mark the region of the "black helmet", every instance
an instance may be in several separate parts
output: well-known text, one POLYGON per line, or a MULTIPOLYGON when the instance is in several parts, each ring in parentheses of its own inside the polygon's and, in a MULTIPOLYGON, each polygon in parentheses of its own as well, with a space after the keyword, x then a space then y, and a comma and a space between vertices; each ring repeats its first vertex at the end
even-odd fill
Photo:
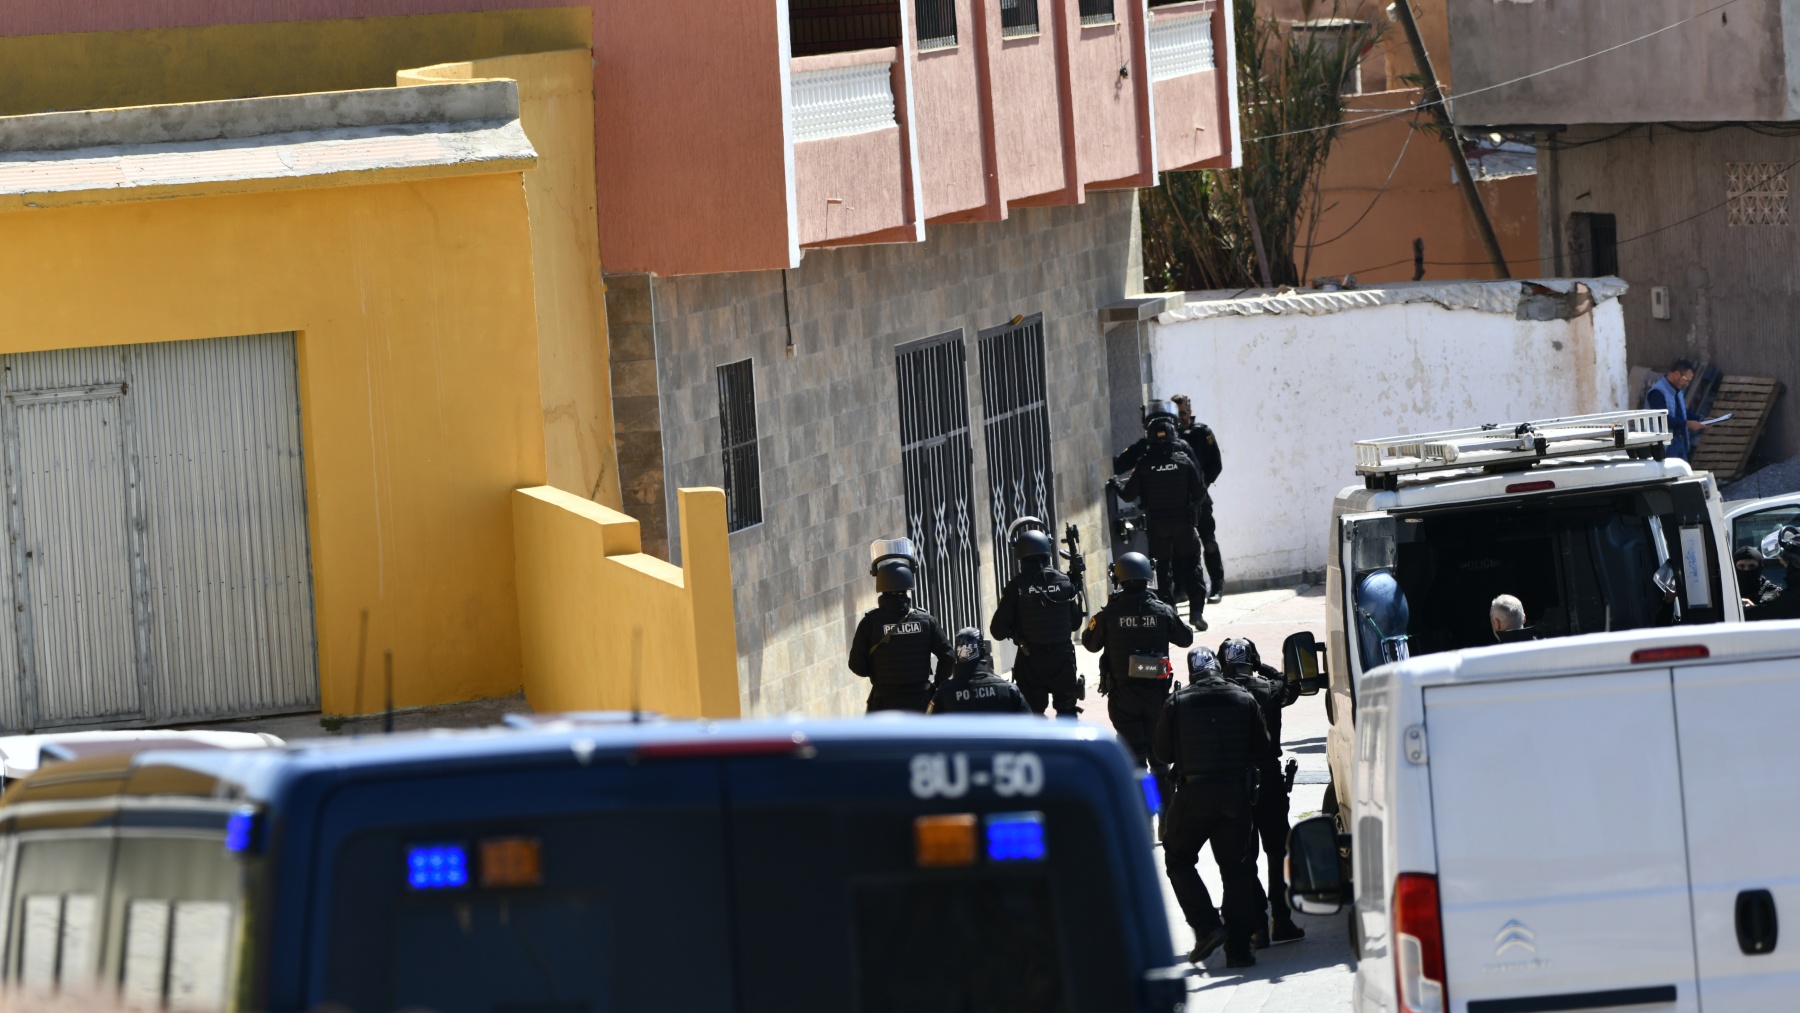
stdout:
POLYGON ((883 560, 875 566, 875 576, 876 590, 880 593, 909 592, 915 588, 915 578, 913 568, 909 560, 898 557, 883 560))
POLYGON ((1236 637, 1224 640, 1219 647, 1218 655, 1224 666, 1231 667, 1246 665, 1253 668, 1260 665, 1260 656, 1254 643, 1247 638, 1236 637))
POLYGON ((1219 660, 1210 648, 1203 646, 1194 646, 1188 654, 1188 664, 1190 683, 1206 677, 1223 675, 1219 660))
POLYGON ((1177 435, 1177 426, 1173 419, 1160 417, 1150 421, 1146 426, 1146 434, 1152 443, 1161 444, 1172 444, 1177 435))
POLYGON ((1147 584, 1154 576, 1154 569, 1149 559, 1141 553, 1128 552, 1116 560, 1112 567, 1112 575, 1114 580, 1124 587, 1135 583, 1147 584))
POLYGON ((966 627, 956 633, 954 639, 954 653, 956 661, 960 663, 978 660, 985 654, 985 643, 979 630, 973 627, 966 627))
POLYGON ((1034 557, 1043 557, 1047 559, 1054 553, 1054 547, 1048 535, 1041 531, 1028 529, 1017 533, 1013 541, 1013 546, 1015 558, 1022 561, 1034 557))
POLYGON ((1143 418, 1147 428, 1150 422, 1159 418, 1174 420, 1178 417, 1175 407, 1167 400, 1158 399, 1148 402, 1143 409, 1143 418))

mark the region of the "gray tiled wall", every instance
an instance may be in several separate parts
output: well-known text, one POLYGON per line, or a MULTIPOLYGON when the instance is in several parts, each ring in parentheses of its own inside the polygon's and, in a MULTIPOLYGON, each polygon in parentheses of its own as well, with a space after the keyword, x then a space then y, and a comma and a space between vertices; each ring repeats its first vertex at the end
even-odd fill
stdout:
MULTIPOLYGON (((868 685, 844 668, 845 654, 859 615, 875 603, 865 548, 871 539, 905 534, 894 351, 897 344, 962 328, 967 342, 978 517, 987 517, 977 334, 1019 316, 1044 313, 1059 517, 1082 524, 1091 569, 1090 592, 1103 594, 1102 486, 1110 441, 1104 345, 1098 307, 1141 290, 1134 193, 1093 193, 1082 207, 1018 209, 1003 223, 933 226, 926 243, 808 251, 801 267, 789 272, 771 272, 654 279, 654 297, 661 463, 667 489, 723 482, 715 366, 747 357, 754 362, 764 523, 731 535, 742 700, 745 713, 860 713, 868 685)), ((984 612, 990 612, 996 595, 986 526, 982 532, 984 612)))

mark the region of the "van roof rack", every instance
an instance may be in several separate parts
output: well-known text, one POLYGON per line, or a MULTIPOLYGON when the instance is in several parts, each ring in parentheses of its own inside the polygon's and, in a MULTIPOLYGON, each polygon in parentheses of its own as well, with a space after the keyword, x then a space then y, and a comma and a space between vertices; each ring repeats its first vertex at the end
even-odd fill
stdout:
POLYGON ((1671 438, 1666 410, 1632 410, 1513 423, 1488 424, 1475 428, 1356 441, 1357 471, 1371 488, 1395 488, 1401 475, 1453 469, 1523 470, 1547 458, 1624 452, 1636 459, 1661 459, 1671 438))

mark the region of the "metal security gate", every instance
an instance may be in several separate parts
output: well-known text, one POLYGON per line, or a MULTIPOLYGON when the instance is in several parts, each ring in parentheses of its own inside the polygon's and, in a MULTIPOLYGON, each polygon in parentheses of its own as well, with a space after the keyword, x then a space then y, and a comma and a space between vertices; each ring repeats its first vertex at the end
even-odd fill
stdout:
POLYGON ((1044 521, 1054 541, 1059 534, 1056 522, 1042 315, 1037 314, 1018 323, 981 332, 979 350, 982 379, 985 444, 992 520, 994 527, 993 547, 997 587, 1002 590, 1018 569, 1005 536, 1012 522, 1023 516, 1034 516, 1044 521))
POLYGON ((922 555, 917 602, 952 630, 967 626, 981 626, 979 586, 979 549, 975 538, 972 501, 972 453, 967 395, 965 342, 958 332, 899 346, 896 365, 908 534, 922 555))
POLYGON ((293 334, 269 335, 1 356, 0 429, 7 475, 4 524, 11 552, 8 578, 0 582, 0 607, 12 621, 0 621, 0 729, 25 730, 102 723, 229 717, 317 707, 318 686, 293 334))

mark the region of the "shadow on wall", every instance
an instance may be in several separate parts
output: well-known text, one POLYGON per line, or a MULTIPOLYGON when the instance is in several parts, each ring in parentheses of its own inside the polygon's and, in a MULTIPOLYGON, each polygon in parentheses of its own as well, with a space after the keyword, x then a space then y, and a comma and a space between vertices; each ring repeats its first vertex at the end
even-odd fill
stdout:
POLYGON ((513 510, 524 691, 533 709, 539 712, 642 709, 676 717, 736 717, 740 714, 726 506, 723 492, 717 488, 680 489, 678 499, 684 568, 643 553, 638 520, 565 491, 546 486, 514 491, 513 510))

